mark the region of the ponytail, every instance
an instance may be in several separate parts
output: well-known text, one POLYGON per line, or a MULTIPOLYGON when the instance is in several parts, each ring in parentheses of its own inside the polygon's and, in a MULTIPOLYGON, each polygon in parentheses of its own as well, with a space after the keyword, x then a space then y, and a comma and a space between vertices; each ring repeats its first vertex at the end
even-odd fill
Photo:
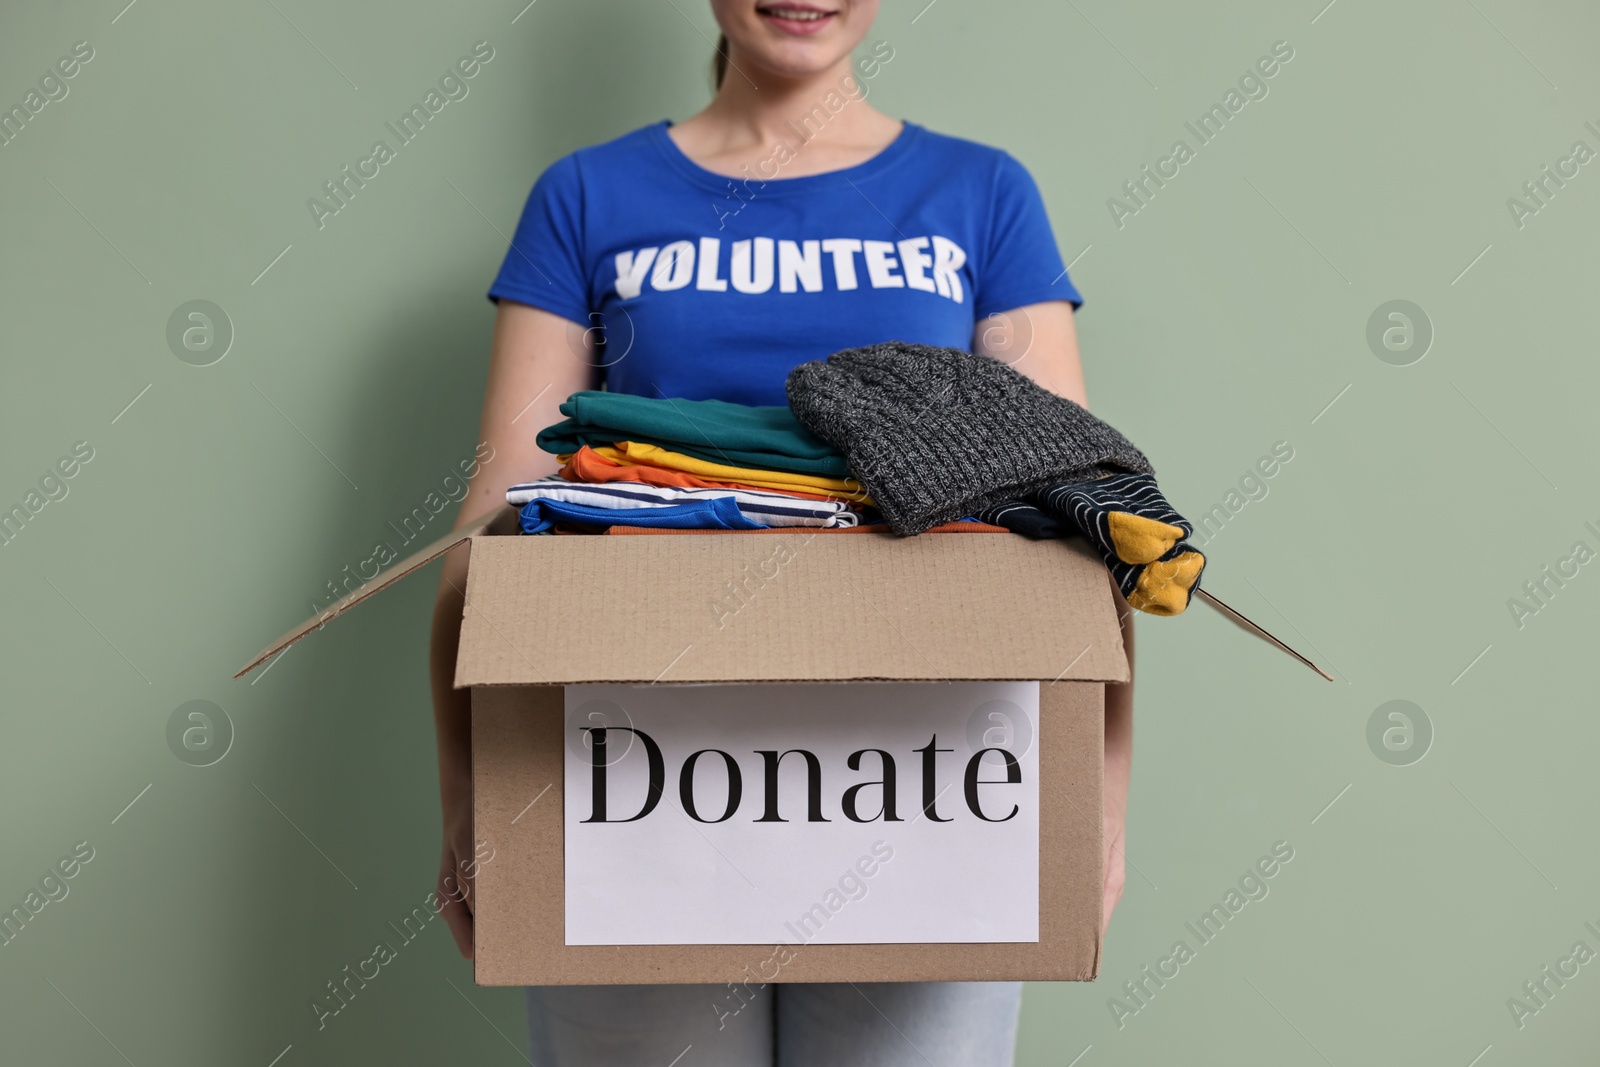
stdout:
POLYGON ((712 65, 715 88, 719 89, 725 79, 728 67, 727 49, 729 45, 727 37, 723 34, 719 36, 712 65))

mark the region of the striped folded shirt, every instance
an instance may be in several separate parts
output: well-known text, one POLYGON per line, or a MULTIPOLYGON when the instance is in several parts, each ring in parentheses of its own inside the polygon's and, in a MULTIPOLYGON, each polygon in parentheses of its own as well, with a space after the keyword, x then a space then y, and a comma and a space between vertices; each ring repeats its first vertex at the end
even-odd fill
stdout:
POLYGON ((626 509, 661 507, 720 498, 729 498, 747 518, 770 527, 809 527, 832 528, 857 526, 860 520, 858 514, 842 501, 798 498, 784 494, 759 491, 712 488, 680 488, 632 482, 577 483, 553 477, 516 485, 507 490, 507 502, 520 507, 536 499, 549 499, 599 508, 626 509))

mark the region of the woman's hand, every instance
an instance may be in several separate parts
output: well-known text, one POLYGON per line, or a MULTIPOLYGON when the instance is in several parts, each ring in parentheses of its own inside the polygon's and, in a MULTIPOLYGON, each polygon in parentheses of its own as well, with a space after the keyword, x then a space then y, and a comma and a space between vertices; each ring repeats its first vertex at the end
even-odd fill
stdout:
POLYGON ((1130 679, 1127 683, 1107 685, 1105 700, 1103 815, 1103 854, 1105 874, 1103 896, 1103 932, 1108 926, 1112 913, 1120 899, 1125 885, 1125 834, 1127 799, 1131 768, 1133 694, 1132 675, 1134 656, 1132 610, 1119 592, 1116 598, 1121 624, 1123 641, 1130 668, 1130 679))
MULTIPOLYGON (((504 503, 506 489, 517 482, 555 473, 555 459, 536 448, 535 431, 560 419, 559 405, 573 392, 596 385, 590 332, 583 326, 529 306, 503 301, 498 311, 477 451, 478 462, 456 520, 456 529, 504 503)), ((438 748, 443 837, 435 900, 464 958, 473 958, 473 879, 477 865, 493 858, 475 853, 472 820, 470 694, 453 686, 465 596, 468 556, 463 547, 446 555, 435 607, 430 648, 431 681, 438 748)))
POLYGON ((1108 929, 1111 916, 1120 899, 1125 885, 1125 862, 1122 850, 1124 819, 1109 812, 1105 816, 1105 833, 1106 837, 1105 860, 1106 877, 1104 886, 1102 930, 1103 935, 1108 929))
POLYGON ((443 812, 443 844, 435 890, 437 907, 445 920, 464 959, 473 958, 473 904, 471 874, 475 872, 472 804, 469 768, 462 768, 467 774, 442 790, 443 812))
POLYGON ((1131 731, 1123 731, 1124 740, 1113 749, 1113 730, 1110 690, 1130 688, 1125 686, 1108 686, 1106 736, 1103 835, 1104 884, 1102 930, 1107 929, 1113 912, 1124 891, 1126 862, 1124 851, 1128 774, 1131 758, 1131 731))

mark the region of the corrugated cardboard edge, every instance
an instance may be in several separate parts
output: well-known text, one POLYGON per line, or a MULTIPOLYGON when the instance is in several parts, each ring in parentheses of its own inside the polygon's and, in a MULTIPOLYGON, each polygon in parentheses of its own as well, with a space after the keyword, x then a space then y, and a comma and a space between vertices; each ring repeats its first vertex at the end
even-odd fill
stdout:
POLYGON ((565 940, 563 687, 557 686, 473 688, 474 839, 495 849, 476 871, 474 979, 480 985, 723 983, 734 982, 1094 980, 1102 952, 1103 850, 1103 684, 1085 681, 1040 682, 1040 941, 1024 943, 790 945, 795 957, 771 974, 761 965, 773 957, 774 945, 567 946, 565 940))
POLYGON ((337 601, 322 612, 292 628, 266 647, 232 677, 239 679, 272 657, 352 608, 413 573, 457 546, 499 525, 517 512, 511 505, 500 505, 438 539, 383 571, 364 584, 354 593, 337 601))
POLYGON ((1129 669, 1107 570, 1085 543, 1000 536, 908 538, 788 535, 762 538, 723 532, 711 536, 482 538, 474 543, 454 686, 607 683, 627 684, 906 680, 1058 680, 1127 681, 1129 669), (757 587, 740 605, 731 591, 742 574, 757 587), (624 619, 627 640, 597 640, 595 635, 614 635, 624 619))

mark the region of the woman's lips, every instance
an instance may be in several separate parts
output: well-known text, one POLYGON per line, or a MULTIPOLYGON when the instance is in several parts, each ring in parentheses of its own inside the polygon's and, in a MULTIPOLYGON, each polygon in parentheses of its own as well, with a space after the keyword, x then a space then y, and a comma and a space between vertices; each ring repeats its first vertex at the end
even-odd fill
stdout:
POLYGON ((786 33, 799 36, 815 35, 831 24, 838 13, 801 5, 776 4, 759 7, 756 11, 770 24, 786 33))

